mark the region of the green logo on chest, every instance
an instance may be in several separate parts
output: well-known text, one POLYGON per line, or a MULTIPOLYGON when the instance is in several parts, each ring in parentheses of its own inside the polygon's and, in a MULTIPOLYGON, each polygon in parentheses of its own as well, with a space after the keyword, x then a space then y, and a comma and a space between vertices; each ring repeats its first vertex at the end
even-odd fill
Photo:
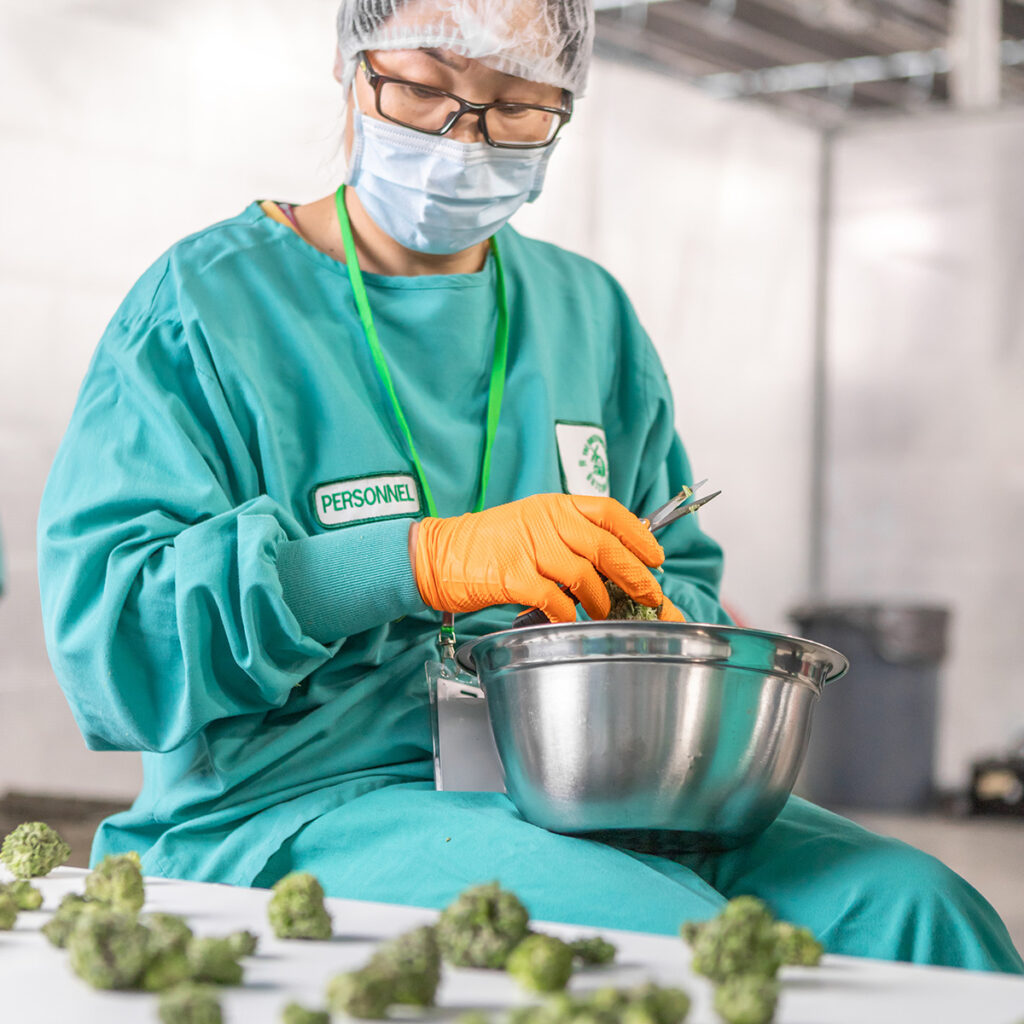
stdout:
POLYGON ((584 473, 587 481, 596 493, 603 495, 607 494, 609 489, 607 449, 604 434, 599 432, 588 437, 584 445, 581 457, 578 464, 584 473))
POLYGON ((591 423, 556 421, 555 432, 564 490, 569 494, 608 496, 611 491, 609 456, 605 432, 600 425, 591 423))

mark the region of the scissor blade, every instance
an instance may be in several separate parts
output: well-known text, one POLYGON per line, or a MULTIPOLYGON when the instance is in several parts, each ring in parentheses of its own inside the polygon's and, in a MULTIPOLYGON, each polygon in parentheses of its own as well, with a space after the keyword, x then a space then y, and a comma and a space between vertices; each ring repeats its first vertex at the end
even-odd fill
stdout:
POLYGON ((667 502, 645 517, 644 520, 652 531, 658 529, 665 519, 669 515, 692 495, 692 488, 685 486, 667 502))
MULTIPOLYGON (((688 501, 679 506, 658 524, 658 529, 662 528, 679 519, 691 513, 696 511, 721 494, 722 492, 719 490, 703 498, 693 501, 688 501)), ((652 525, 652 532, 654 528, 652 525)))
POLYGON ((649 528, 652 532, 659 529, 675 518, 676 511, 684 504, 702 487, 709 481, 705 479, 693 485, 684 485, 679 492, 668 501, 646 517, 649 528))

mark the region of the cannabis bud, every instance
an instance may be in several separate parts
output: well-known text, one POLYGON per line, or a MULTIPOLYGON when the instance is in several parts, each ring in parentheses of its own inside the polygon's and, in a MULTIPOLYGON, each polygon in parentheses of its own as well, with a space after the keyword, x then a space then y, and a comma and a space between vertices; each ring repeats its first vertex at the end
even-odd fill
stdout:
POLYGON ((14 898, 6 892, 0 890, 0 931, 8 931, 14 928, 20 908, 14 898))
POLYGON ((272 897, 268 906, 269 921, 277 937, 284 939, 300 939, 323 940, 329 939, 332 933, 331 920, 324 904, 324 892, 319 882, 311 873, 295 872, 284 877, 274 885, 272 897))
POLYGON ((528 934, 529 914, 515 894, 501 889, 496 882, 469 888, 463 892, 441 913, 437 927, 437 939, 443 958, 454 966, 500 969, 504 967, 511 952, 528 934))
POLYGON ((779 994, 779 983, 772 979, 751 975, 740 975, 728 979, 716 988, 714 995, 714 1009, 726 1024, 770 1024, 774 1016, 779 994))
POLYGON ((239 962, 230 938, 197 938, 189 943, 186 953, 194 981, 220 985, 239 985, 243 976, 243 969, 239 962))
POLYGON ((19 880, 5 885, 0 885, 0 893, 5 893, 13 899, 19 910, 33 911, 39 909, 43 902, 43 896, 41 892, 30 884, 27 880, 19 880))
POLYGON ((643 605, 635 601, 613 582, 606 580, 605 584, 611 604, 607 620, 658 620, 660 608, 643 605))
POLYGON ((158 1014, 161 1024, 223 1024, 223 1018, 218 995, 215 989, 202 985, 182 984, 162 994, 158 1007, 158 1014))
POLYGON ((331 979, 327 989, 327 1004, 331 1013, 366 1019, 382 1019, 386 1017, 388 1008, 394 1002, 395 976, 385 969, 367 967, 358 971, 340 974, 331 979))
POLYGON ((282 1013, 282 1024, 330 1024, 330 1018, 328 1012, 310 1010, 295 1002, 287 1004, 282 1013))
POLYGON ((394 975, 393 1003, 425 1007, 433 1006, 441 975, 441 957, 434 927, 421 927, 382 944, 369 961, 368 968, 394 975))
POLYGON ((784 922, 776 922, 775 931, 783 964, 801 966, 818 966, 824 951, 822 944, 818 941, 809 929, 784 922))
POLYGON ((572 974, 574 954, 571 946, 554 937, 540 934, 534 934, 528 936, 514 948, 507 960, 506 969, 525 988, 536 992, 547 993, 564 990, 572 974))
POLYGON ((571 941, 569 945, 575 959, 585 965, 602 965, 610 963, 614 960, 617 951, 616 947, 599 936, 595 936, 571 941))
POLYGON ((143 906, 145 899, 144 885, 137 856, 127 855, 109 855, 87 876, 85 884, 85 894, 88 899, 105 904, 113 909, 127 913, 137 913, 143 906))
POLYGON ((87 983, 98 989, 128 989, 136 987, 147 965, 147 931, 134 916, 105 908, 97 908, 79 915, 67 942, 72 969, 87 983))
POLYGON ((20 825, 6 837, 0 850, 0 859, 18 879, 46 876, 55 868, 65 863, 70 855, 70 848, 51 827, 42 822, 29 822, 20 825))

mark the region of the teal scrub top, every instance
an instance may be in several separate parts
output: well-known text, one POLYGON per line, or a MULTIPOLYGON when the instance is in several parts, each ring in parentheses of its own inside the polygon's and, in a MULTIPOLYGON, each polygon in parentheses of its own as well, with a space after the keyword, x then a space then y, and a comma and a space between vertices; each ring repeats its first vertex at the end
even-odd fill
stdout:
MULTIPOLYGON (((249 885, 290 836, 331 810, 390 784, 433 779, 424 661, 433 656, 440 615, 422 604, 408 563, 407 528, 423 511, 413 469, 367 347, 345 265, 317 250, 253 204, 245 212, 174 245, 134 286, 98 345, 43 495, 39 523, 39 572, 47 645, 55 671, 90 749, 143 751, 144 785, 133 807, 101 827, 93 854, 138 849, 150 873, 249 885)), ((498 233, 507 279, 511 334, 507 379, 486 501, 489 507, 538 493, 602 486, 632 511, 651 511, 691 478, 663 369, 622 288, 593 262, 504 228, 498 233)), ((487 392, 497 317, 494 260, 478 273, 408 277, 364 275, 380 338, 441 516, 465 513, 473 503, 481 465, 487 392)), ((663 531, 665 590, 690 621, 728 622, 717 598, 722 552, 690 516, 663 531)), ((496 607, 457 618, 457 633, 465 640, 509 625, 518 608, 496 607)))

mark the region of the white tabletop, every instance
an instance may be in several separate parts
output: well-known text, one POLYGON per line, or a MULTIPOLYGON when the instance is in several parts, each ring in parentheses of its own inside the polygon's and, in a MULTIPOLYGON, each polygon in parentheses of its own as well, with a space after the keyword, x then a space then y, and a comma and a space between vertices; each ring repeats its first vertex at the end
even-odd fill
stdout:
MULTIPOLYGON (((294 998, 313 1008, 321 1008, 326 981, 336 973, 363 965, 377 941, 433 920, 435 911, 392 905, 334 899, 328 901, 336 937, 330 942, 279 941, 273 937, 265 920, 269 891, 148 878, 146 910, 184 914, 197 933, 218 935, 245 928, 261 935, 260 953, 246 961, 245 986, 222 990, 226 1024, 277 1024, 282 1007, 294 998)), ((777 1024, 1015 1024, 1024 1019, 1024 977, 895 964, 829 955, 819 968, 785 968, 777 1024)), ((131 1021, 156 1021, 156 997, 143 993, 96 993, 71 973, 64 952, 51 947, 38 930, 66 892, 82 892, 85 871, 65 867, 37 883, 46 897, 42 911, 21 914, 14 932, 0 932, 0 1022, 23 1024, 120 1024, 131 1021)), ((580 990, 611 984, 628 986, 649 979, 686 988, 695 1002, 687 1024, 715 1024, 709 984, 688 970, 689 953, 681 939, 607 930, 602 933, 620 948, 617 965, 578 973, 571 986, 580 990)), ((425 1015, 429 1021, 446 1021, 471 1008, 498 1010, 534 1001, 502 972, 445 969, 437 1010, 425 1015)), ((544 923, 543 929, 568 938, 593 933, 592 929, 544 923)))

